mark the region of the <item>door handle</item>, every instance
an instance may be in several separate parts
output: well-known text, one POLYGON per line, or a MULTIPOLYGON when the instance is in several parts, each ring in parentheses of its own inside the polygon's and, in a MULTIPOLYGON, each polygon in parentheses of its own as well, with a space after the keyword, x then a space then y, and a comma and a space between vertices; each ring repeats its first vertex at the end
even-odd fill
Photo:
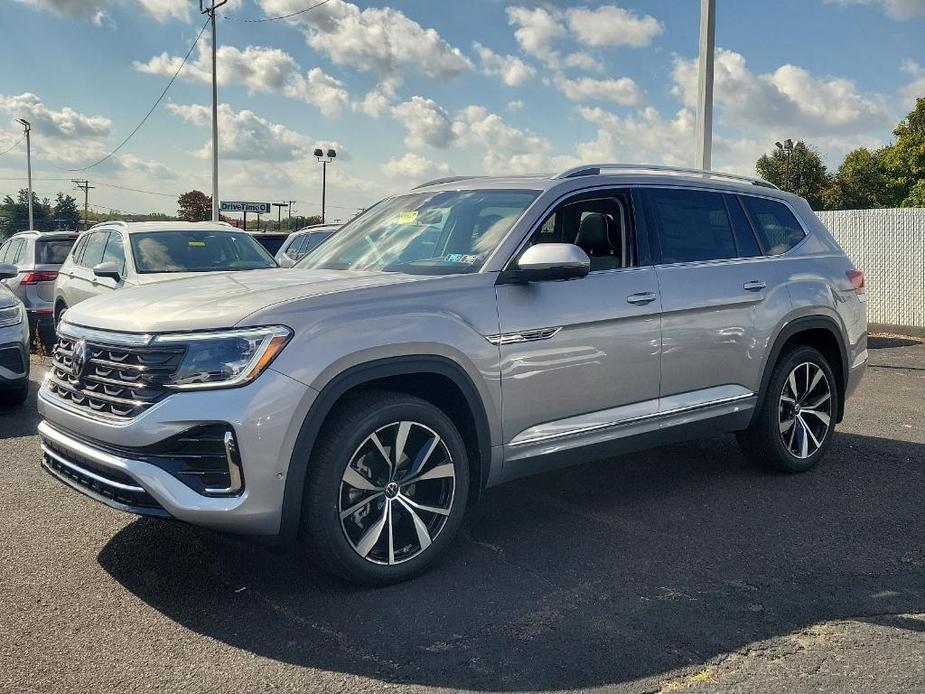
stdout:
POLYGON ((657 298, 655 293, 651 292, 644 292, 642 293, 637 293, 629 295, 626 299, 628 303, 636 305, 644 305, 652 302, 657 298))
POLYGON ((758 291, 762 290, 766 288, 766 284, 764 281, 756 280, 744 282, 743 288, 748 291, 758 291))

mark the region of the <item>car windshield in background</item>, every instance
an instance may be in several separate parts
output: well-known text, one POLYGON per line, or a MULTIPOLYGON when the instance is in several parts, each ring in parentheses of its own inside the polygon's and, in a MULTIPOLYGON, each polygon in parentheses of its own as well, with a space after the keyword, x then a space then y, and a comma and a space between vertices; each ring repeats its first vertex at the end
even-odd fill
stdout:
POLYGON ((286 240, 287 236, 279 236, 277 235, 266 237, 258 235, 254 237, 271 255, 275 255, 280 249, 286 240))
POLYGON ((149 232, 137 232, 130 234, 131 245, 137 271, 143 273, 198 272, 247 270, 276 267, 276 263, 260 244, 247 233, 212 231, 153 231, 149 232))
POLYGON ((436 275, 477 272, 515 222, 538 196, 540 191, 518 190, 473 190, 459 191, 414 193, 385 200, 348 224, 295 266, 301 268, 399 272, 436 275))
POLYGON ((35 251, 36 259, 36 264, 44 265, 47 264, 55 264, 59 265, 63 264, 76 240, 76 236, 72 238, 67 238, 40 240, 36 241, 36 247, 35 251))

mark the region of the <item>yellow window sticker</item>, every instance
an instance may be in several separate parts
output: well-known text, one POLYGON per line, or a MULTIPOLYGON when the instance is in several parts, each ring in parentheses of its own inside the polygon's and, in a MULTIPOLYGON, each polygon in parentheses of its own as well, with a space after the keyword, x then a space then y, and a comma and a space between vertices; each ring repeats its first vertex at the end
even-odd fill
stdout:
POLYGON ((191 247, 206 247, 206 243, 202 241, 189 241, 188 244, 191 247))
POLYGON ((413 211, 408 211, 400 213, 398 217, 397 224, 407 225, 415 223, 418 217, 419 212, 415 210, 413 211))

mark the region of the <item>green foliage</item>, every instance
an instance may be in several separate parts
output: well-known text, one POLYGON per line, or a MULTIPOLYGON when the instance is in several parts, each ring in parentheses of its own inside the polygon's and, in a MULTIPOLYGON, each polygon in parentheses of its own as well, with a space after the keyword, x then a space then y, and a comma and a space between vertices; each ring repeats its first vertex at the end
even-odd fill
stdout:
POLYGON ((52 218, 57 228, 69 230, 76 230, 80 219, 80 215, 75 198, 69 195, 59 192, 56 197, 54 206, 52 210, 52 218))
POLYGON ((181 219, 187 221, 209 221, 212 217, 212 198, 197 190, 192 190, 179 196, 178 201, 178 214, 181 219))
POLYGON ((890 174, 885 162, 885 148, 873 151, 862 147, 848 153, 835 175, 831 186, 824 196, 825 208, 830 209, 861 209, 891 207, 899 203, 899 192, 890 174))
MULTIPOLYGON (((28 208, 28 189, 21 189, 15 199, 8 195, 4 197, 3 202, 0 206, 0 238, 5 238, 15 233, 29 229, 28 208)), ((33 191, 33 212, 34 228, 41 231, 54 230, 54 224, 52 212, 48 200, 39 200, 37 196, 33 191)))
POLYGON ((901 202, 901 207, 920 207, 925 208, 925 178, 918 180, 910 189, 906 197, 901 202))
POLYGON ((792 152, 786 152, 776 148, 771 154, 761 155, 756 164, 756 169, 759 175, 780 188, 796 194, 806 199, 815 209, 822 206, 824 196, 831 183, 830 176, 817 151, 801 140, 794 145, 792 152))

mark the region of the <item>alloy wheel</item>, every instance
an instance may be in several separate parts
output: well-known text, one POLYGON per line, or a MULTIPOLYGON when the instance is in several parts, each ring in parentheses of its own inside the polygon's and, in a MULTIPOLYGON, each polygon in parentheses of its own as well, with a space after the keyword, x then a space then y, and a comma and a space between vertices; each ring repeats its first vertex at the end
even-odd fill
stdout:
POLYGON ((821 447, 831 425, 832 409, 832 393, 829 380, 820 366, 811 362, 802 362, 791 371, 782 388, 779 403, 779 429, 781 438, 789 453, 799 459, 809 458, 821 447))
POLYGON ((338 510, 342 529, 350 545, 358 555, 375 564, 393 565, 409 561, 426 550, 442 531, 453 508, 456 477, 454 461, 445 443, 435 431, 423 424, 411 421, 399 421, 379 428, 367 437, 354 452, 343 473, 340 486, 338 510))

